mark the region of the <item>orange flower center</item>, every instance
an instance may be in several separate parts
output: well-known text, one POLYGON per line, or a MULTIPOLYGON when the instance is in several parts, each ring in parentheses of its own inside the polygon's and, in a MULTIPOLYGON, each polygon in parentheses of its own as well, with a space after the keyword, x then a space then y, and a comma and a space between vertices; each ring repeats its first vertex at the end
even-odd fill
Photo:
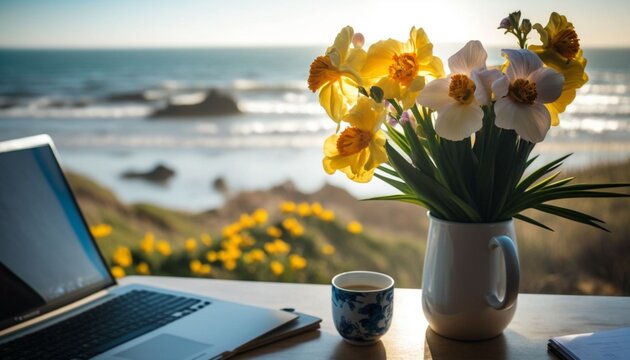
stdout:
POLYGON ((309 75, 308 80, 308 86, 311 91, 315 92, 322 86, 326 83, 335 81, 340 78, 340 74, 337 68, 333 66, 328 56, 318 56, 312 63, 310 67, 309 75))
POLYGON ((474 98, 474 94, 476 87, 473 81, 465 75, 461 74, 456 74, 451 76, 448 95, 462 104, 466 105, 471 103, 474 98))
POLYGON ((516 79, 509 87, 508 96, 517 102, 525 104, 532 105, 537 97, 536 84, 525 79, 516 79))
POLYGON ((579 39, 576 32, 572 29, 565 29, 561 31, 553 38, 552 43, 556 51, 569 60, 574 59, 578 52, 580 48, 579 39))
POLYGON ((418 65, 416 62, 416 54, 412 53, 403 53, 399 55, 395 54, 392 58, 393 62, 389 67, 389 76, 394 80, 399 82, 404 85, 408 85, 415 77, 418 71, 418 65))
POLYGON ((369 131, 362 130, 358 128, 354 127, 349 127, 344 130, 339 137, 336 143, 337 151, 343 156, 347 156, 355 154, 368 147, 370 142, 373 138, 373 134, 369 131))

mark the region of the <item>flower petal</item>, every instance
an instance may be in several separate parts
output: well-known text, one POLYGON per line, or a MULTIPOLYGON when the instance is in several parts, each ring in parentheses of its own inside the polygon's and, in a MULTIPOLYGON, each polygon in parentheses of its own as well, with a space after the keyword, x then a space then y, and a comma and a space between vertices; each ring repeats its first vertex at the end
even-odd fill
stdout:
POLYGON ((389 40, 380 41, 370 46, 367 53, 367 58, 362 70, 364 77, 372 80, 380 78, 389 74, 389 66, 392 65, 394 55, 402 53, 403 44, 396 40, 392 39, 387 39, 389 40))
POLYGON ((423 106, 433 109, 441 108, 449 104, 456 102, 456 100, 448 96, 450 80, 450 78, 444 78, 442 79, 437 79, 430 82, 426 85, 417 98, 417 102, 423 106))
POLYGON ((474 95, 477 102, 481 105, 485 105, 489 104, 492 100, 491 88, 493 83, 503 75, 499 70, 495 69, 490 70, 482 69, 477 69, 472 71, 471 77, 476 87, 474 95))
POLYGON ((441 137, 449 140, 458 141, 470 136, 481 128, 483 124, 483 110, 475 104, 465 105, 455 102, 437 110, 438 115, 436 120, 435 127, 436 133, 441 137))
POLYGON ((502 76, 501 76, 492 83, 491 88, 493 93, 494 93, 497 100, 501 98, 502 98, 508 94, 510 83, 508 77, 504 75, 502 76))
POLYGON ((551 123, 550 113, 544 105, 536 103, 531 105, 517 103, 508 98, 502 98, 497 101, 494 108, 496 116, 495 122, 496 126, 506 129, 513 129, 523 139, 533 143, 537 143, 545 139, 546 134, 550 127, 551 123))
POLYGON ((563 75, 556 71, 550 68, 541 68, 531 73, 528 79, 536 84, 536 91, 537 93, 536 102, 543 103, 548 103, 553 102, 559 98, 562 92, 564 81, 563 75))
POLYGON ((326 53, 330 58, 332 63, 335 67, 339 68, 342 63, 346 58, 347 54, 354 32, 353 27, 347 26, 342 29, 336 37, 333 45, 327 49, 326 53))
POLYGON ((469 75, 471 74, 472 70, 486 67, 487 53, 480 41, 473 40, 475 41, 469 41, 463 48, 458 51, 448 59, 448 62, 451 73, 457 73, 469 75))
POLYGON ((506 74, 511 81, 519 78, 526 79, 530 74, 543 66, 543 62, 536 54, 529 50, 523 49, 502 49, 503 56, 507 56, 509 63, 506 74))

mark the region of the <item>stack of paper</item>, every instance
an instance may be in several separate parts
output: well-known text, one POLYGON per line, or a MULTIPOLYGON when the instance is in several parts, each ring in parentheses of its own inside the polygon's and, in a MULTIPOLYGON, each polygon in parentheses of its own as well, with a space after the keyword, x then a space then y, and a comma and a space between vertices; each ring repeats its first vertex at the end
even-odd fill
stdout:
POLYGON ((557 337, 550 339, 548 345, 549 350, 562 359, 573 360, 626 360, 630 359, 630 328, 623 328, 614 330, 557 337))

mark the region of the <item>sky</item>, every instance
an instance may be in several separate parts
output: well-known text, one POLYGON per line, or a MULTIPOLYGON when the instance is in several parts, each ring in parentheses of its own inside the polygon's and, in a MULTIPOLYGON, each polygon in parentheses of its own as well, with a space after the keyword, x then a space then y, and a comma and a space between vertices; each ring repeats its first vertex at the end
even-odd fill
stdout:
POLYGON ((365 35, 367 44, 386 38, 406 40, 411 26, 423 27, 433 43, 462 43, 475 38, 487 45, 504 45, 513 41, 496 28, 501 19, 510 12, 518 9, 534 23, 546 24, 551 11, 556 11, 568 17, 575 26, 583 47, 630 47, 630 0, 527 0, 515 2, 492 0, 394 0, 390 1, 358 0, 257 0, 134 0, 1 0, 0 5, 0 48, 139 48, 231 46, 292 46, 330 44, 342 26, 350 25, 365 35))

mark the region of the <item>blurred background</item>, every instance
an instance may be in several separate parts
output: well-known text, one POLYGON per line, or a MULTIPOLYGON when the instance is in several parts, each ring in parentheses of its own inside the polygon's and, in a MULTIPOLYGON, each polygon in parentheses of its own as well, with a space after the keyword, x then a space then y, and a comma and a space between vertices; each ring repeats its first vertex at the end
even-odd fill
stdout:
MULTIPOLYGON (((0 2, 0 140, 44 133, 51 134, 99 244, 117 275, 160 274, 283 281, 327 282, 332 273, 359 268, 390 272, 402 287, 420 287, 427 219, 423 209, 402 204, 359 202, 355 199, 394 193, 394 189, 376 180, 368 184, 355 184, 341 175, 328 176, 321 167, 323 140, 336 129, 305 84, 311 60, 323 53, 343 26, 350 25, 366 36, 367 45, 390 37, 405 41, 412 25, 423 27, 434 44, 434 52, 445 61, 469 39, 481 39, 489 54, 488 64, 501 65, 500 48, 516 46, 511 37, 496 29, 501 19, 517 8, 499 1, 400 1, 383 2, 319 1, 146 1, 27 1, 0 2)), ((630 42, 629 5, 621 0, 554 2, 554 7, 541 0, 520 4, 522 16, 545 25, 552 10, 567 16, 575 26, 584 49, 590 81, 580 90, 576 99, 536 150, 542 163, 573 152, 563 168, 566 174, 577 174, 578 180, 630 182, 630 42)), ((517 223, 524 292, 612 294, 630 294, 630 232, 626 223, 630 215, 628 200, 569 201, 570 205, 607 221, 612 234, 541 215, 531 214, 557 230, 553 233, 517 223)), ((529 43, 539 42, 535 31, 529 43)))

